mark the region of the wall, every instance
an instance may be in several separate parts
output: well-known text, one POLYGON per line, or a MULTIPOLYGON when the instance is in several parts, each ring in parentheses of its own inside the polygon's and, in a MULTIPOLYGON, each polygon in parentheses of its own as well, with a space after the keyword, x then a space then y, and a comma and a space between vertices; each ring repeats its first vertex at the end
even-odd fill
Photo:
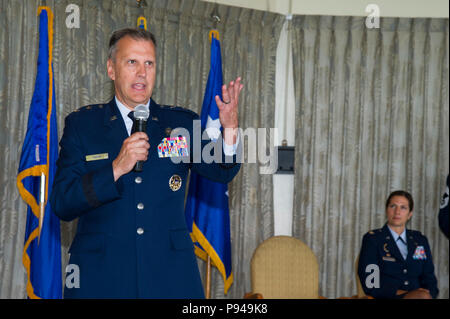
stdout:
MULTIPOLYGON (((292 0, 292 13, 302 15, 327 15, 350 16, 366 16, 365 9, 367 5, 372 3, 377 4, 380 8, 381 16, 388 17, 444 17, 449 18, 449 0, 430 0, 426 1, 422 0, 348 0, 343 1, 329 0, 312 1, 310 0, 292 0)), ((201 0, 205 1, 223 4, 233 6, 237 6, 269 11, 288 15, 290 0, 201 0)))

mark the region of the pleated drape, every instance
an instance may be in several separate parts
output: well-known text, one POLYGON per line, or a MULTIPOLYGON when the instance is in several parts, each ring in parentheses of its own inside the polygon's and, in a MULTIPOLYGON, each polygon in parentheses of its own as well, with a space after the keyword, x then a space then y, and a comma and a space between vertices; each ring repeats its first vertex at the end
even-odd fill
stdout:
MULTIPOLYGON (((442 298, 448 298, 448 241, 437 227, 437 215, 448 169, 448 19, 408 19, 382 18, 380 29, 366 29, 363 18, 342 17, 296 16, 292 24, 295 92, 296 96, 296 148, 293 235, 307 243, 318 257, 320 268, 320 294, 329 298, 354 295, 356 291, 354 264, 364 232, 382 226, 385 220, 384 201, 391 190, 402 188, 413 193, 416 205, 410 228, 422 231, 430 241, 442 298)), ((113 86, 106 73, 107 46, 110 34, 117 29, 136 25, 137 16, 142 12, 148 20, 148 27, 157 37, 157 79, 153 97, 158 103, 184 106, 200 113, 209 67, 209 43, 207 36, 213 24, 210 18, 215 4, 191 0, 146 0, 148 6, 141 11, 133 0, 46 0, 54 13, 54 70, 59 134, 61 138, 65 116, 80 106, 107 101, 113 96, 113 86), (80 28, 68 29, 66 8, 70 3, 80 7, 80 28)), ((0 147, 2 154, 0 161, 0 298, 25 298, 25 273, 21 262, 26 208, 16 189, 16 176, 35 79, 37 52, 37 8, 41 1, 0 0, 0 147)), ((267 12, 217 5, 221 21, 217 26, 220 35, 225 82, 242 76, 245 87, 241 95, 239 118, 241 128, 270 128, 274 126, 276 48, 284 17, 267 12)), ((229 186, 233 272, 234 282, 227 295, 223 295, 223 281, 215 269, 212 273, 212 298, 240 298, 250 290, 250 259, 257 245, 273 234, 273 204, 272 175, 260 175, 258 163, 244 163, 239 174, 229 186)), ((74 235, 76 223, 62 223, 63 274, 68 260, 67 251, 74 235)), ((200 271, 204 275, 204 262, 199 260, 200 271)))
POLYGON ((356 295, 355 261, 360 249, 362 237, 369 230, 382 227, 386 221, 384 204, 389 192, 402 188, 412 193, 416 204, 412 219, 407 227, 423 232, 430 241, 441 298, 448 298, 448 241, 439 229, 437 216, 449 168, 448 37, 448 19, 382 18, 380 29, 367 29, 363 17, 298 16, 293 19, 293 36, 294 75, 296 98, 296 144, 293 234, 308 244, 317 256, 320 264, 320 294, 330 298, 356 295))
MULTIPOLYGON (((59 137, 61 139, 65 116, 82 105, 106 102, 114 96, 113 85, 106 72, 107 48, 110 35, 114 30, 124 27, 134 27, 141 12, 147 19, 148 28, 157 37, 157 78, 153 98, 160 104, 179 105, 200 112, 209 69, 210 44, 207 35, 213 26, 211 15, 216 8, 222 20, 217 25, 220 35, 225 83, 234 80, 238 75, 242 77, 245 87, 241 95, 239 118, 241 127, 268 128, 273 127, 273 114, 276 46, 283 18, 276 14, 191 0, 147 0, 148 7, 141 9, 137 8, 136 1, 128 0, 48 0, 46 4, 52 8, 54 15, 54 37, 53 62, 59 137), (65 12, 71 3, 80 8, 80 28, 67 28, 66 20, 72 11, 65 12)), ((0 298, 25 298, 25 273, 21 262, 26 218, 26 206, 20 198, 16 186, 16 178, 22 144, 25 134, 29 108, 34 87, 37 55, 37 11, 40 1, 0 0, 0 121, 0 139, 2 155, 0 161, 0 298)), ((257 244, 273 234, 272 182, 268 175, 259 175, 259 163, 243 165, 240 173, 229 186, 233 272, 235 281, 226 297, 240 298, 250 289, 249 260, 257 244)), ((76 221, 69 223, 61 222, 62 237, 63 275, 68 261, 67 251, 75 233, 76 221)), ((222 278, 214 268, 212 274, 212 298, 224 298, 222 278)), ((205 262, 198 261, 203 275, 205 262)))

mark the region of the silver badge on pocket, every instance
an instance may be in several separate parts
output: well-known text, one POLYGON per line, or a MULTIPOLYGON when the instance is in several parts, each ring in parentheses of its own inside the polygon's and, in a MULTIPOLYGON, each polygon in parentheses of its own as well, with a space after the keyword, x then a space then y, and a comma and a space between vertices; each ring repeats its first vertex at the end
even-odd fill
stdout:
POLYGON ((175 174, 170 178, 169 182, 169 186, 173 192, 178 191, 181 187, 182 183, 182 180, 180 176, 175 174))

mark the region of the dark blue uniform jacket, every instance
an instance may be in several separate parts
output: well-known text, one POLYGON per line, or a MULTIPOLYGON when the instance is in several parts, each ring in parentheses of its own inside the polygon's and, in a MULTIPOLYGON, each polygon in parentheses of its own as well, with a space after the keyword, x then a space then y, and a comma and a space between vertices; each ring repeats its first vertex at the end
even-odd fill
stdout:
POLYGON ((358 274, 363 288, 366 294, 376 298, 397 298, 396 294, 397 290, 411 291, 420 288, 424 288, 429 290, 432 297, 435 298, 438 294, 437 280, 434 273, 434 267, 431 252, 427 238, 418 231, 410 230, 406 230, 408 252, 406 260, 404 260, 386 224, 383 228, 374 230, 369 232, 364 235, 361 248, 358 267, 358 274), (373 287, 371 288, 366 286, 366 277, 373 276, 368 280, 372 282, 374 272, 366 267, 370 265, 377 265, 379 269, 379 288, 373 287))
POLYGON ((114 183, 112 162, 118 155, 123 142, 128 136, 123 120, 114 99, 110 103, 83 107, 67 116, 63 136, 60 142, 61 149, 51 199, 52 210, 63 220, 68 221, 78 218, 77 232, 69 251, 70 263, 79 267, 80 279, 80 288, 65 288, 64 298, 203 298, 204 294, 192 242, 186 224, 184 213, 184 201, 189 169, 218 182, 229 183, 239 170, 240 164, 210 163, 192 163, 193 152, 200 150, 193 147, 193 120, 199 118, 194 112, 178 107, 161 106, 151 100, 147 130, 150 146, 148 159, 144 164, 142 173, 132 171, 122 176, 114 183), (159 157, 157 148, 164 138, 169 137, 170 131, 179 127, 184 128, 190 133, 189 150, 191 163, 173 163, 170 157, 159 157))
POLYGON ((445 235, 448 240, 449 236, 449 229, 450 225, 449 220, 449 206, 450 208, 449 201, 449 183, 450 175, 448 175, 447 178, 447 187, 446 191, 443 196, 441 203, 441 206, 438 217, 439 222, 439 226, 441 230, 445 235))

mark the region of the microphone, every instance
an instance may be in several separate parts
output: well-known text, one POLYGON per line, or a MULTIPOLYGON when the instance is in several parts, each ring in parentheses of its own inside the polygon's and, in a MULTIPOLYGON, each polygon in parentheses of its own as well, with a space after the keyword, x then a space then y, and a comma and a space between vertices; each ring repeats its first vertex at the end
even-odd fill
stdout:
MULTIPOLYGON (((146 106, 141 104, 136 106, 133 113, 134 117, 133 125, 131 133, 132 134, 136 132, 146 132, 147 120, 148 119, 150 114, 149 110, 146 106)), ((142 172, 143 170, 143 161, 139 161, 135 164, 134 171, 137 172, 142 172)))

